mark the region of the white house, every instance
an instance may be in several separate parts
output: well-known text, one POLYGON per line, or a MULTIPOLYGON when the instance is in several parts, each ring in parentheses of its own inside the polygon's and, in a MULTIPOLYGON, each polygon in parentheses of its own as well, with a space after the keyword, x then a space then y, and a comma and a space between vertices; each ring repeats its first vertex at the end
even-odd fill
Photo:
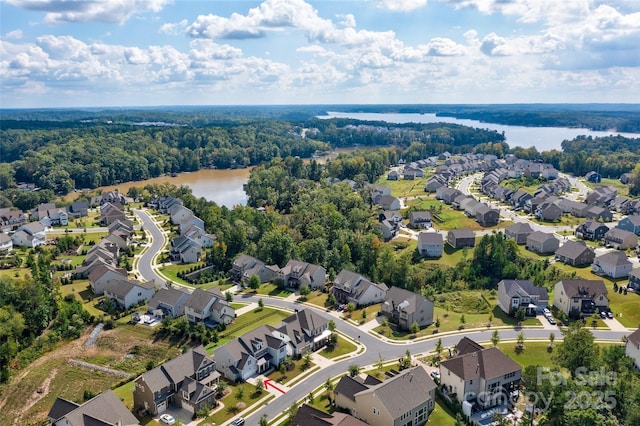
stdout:
POLYGON ((30 222, 19 227, 17 231, 13 234, 11 238, 14 246, 21 246, 33 248, 42 245, 46 243, 46 229, 40 222, 30 222))
POLYGON ((98 295, 102 295, 105 289, 109 283, 116 281, 127 280, 127 272, 124 268, 119 268, 110 264, 100 264, 90 272, 88 276, 91 288, 94 294, 98 295))
POLYGON ((338 303, 352 303, 358 306, 365 306, 384 302, 388 288, 384 283, 378 284, 372 282, 360 275, 348 270, 344 269, 334 278, 332 290, 338 303))
POLYGON ((627 335, 627 340, 625 350, 626 355, 632 358, 636 367, 640 369, 640 328, 631 333, 628 337, 627 335))
POLYGON ((0 232, 0 252, 8 252, 12 250, 13 248, 13 242, 9 236, 7 234, 0 232))
POLYGON ((124 309, 128 309, 132 306, 152 299, 155 293, 155 285, 151 282, 138 282, 127 280, 115 280, 110 282, 105 286, 104 291, 105 297, 114 301, 120 307, 124 309))
POLYGON ((215 287, 207 290, 196 288, 187 299, 184 304, 184 311, 188 321, 196 323, 199 322, 221 324, 228 324, 232 322, 235 317, 235 310, 229 304, 219 288, 215 287))
POLYGON ((418 235, 418 248, 419 252, 422 256, 429 257, 441 257, 443 253, 443 249, 444 245, 443 237, 440 233, 434 232, 420 232, 418 235))
POLYGON ((592 270, 595 274, 607 276, 614 278, 620 278, 627 277, 631 271, 633 265, 626 255, 624 251, 616 251, 614 252, 610 252, 596 257, 592 265, 592 270))

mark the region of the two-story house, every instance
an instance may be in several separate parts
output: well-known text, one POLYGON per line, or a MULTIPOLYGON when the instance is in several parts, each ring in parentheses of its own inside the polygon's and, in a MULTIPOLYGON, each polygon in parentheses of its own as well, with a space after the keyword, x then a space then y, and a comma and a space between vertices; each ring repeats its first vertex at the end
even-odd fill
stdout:
POLYGON ((388 288, 384 283, 377 284, 370 281, 361 275, 345 269, 343 269, 334 279, 331 290, 335 296, 338 303, 352 303, 357 306, 365 306, 383 302, 388 288))
POLYGON ((270 281, 276 278, 279 270, 278 266, 267 266, 261 261, 251 256, 245 254, 241 254, 232 262, 232 267, 229 272, 231 278, 234 283, 245 285, 253 275, 257 275, 262 283, 270 281))
POLYGON ((433 258, 437 258, 443 256, 444 243, 443 238, 441 234, 437 232, 420 232, 418 235, 418 250, 421 256, 433 258))
POLYGON ((39 222, 31 222, 20 226, 16 232, 11 237, 14 246, 17 246, 33 248, 46 244, 46 228, 39 222))
POLYGON ((184 305, 190 294, 179 288, 172 287, 168 288, 160 288, 148 303, 148 312, 158 317, 163 317, 167 316, 175 318, 184 315, 184 305))
POLYGON ((625 346, 625 352, 627 356, 633 359, 633 362, 636 368, 640 369, 640 328, 629 335, 627 338, 625 346))
POLYGON ((306 285, 313 290, 323 287, 326 281, 326 270, 321 266, 301 261, 291 259, 284 267, 279 270, 278 277, 279 279, 283 280, 285 287, 294 288, 298 288, 302 285, 306 285))
POLYGON ((422 366, 416 366, 402 371, 394 376, 382 381, 372 376, 362 377, 343 376, 338 383, 334 391, 336 406, 372 426, 395 426, 422 425, 426 423, 431 412, 434 408, 436 385, 422 366))
POLYGON ((447 234, 446 241, 452 248, 457 249, 468 247, 470 248, 475 246, 475 236, 472 230, 468 229, 456 229, 450 230, 447 234))
POLYGON ((628 288, 636 292, 640 292, 640 269, 631 269, 633 270, 629 273, 629 277, 628 288))
POLYGON ((600 241, 609 230, 609 227, 597 221, 589 220, 580 224, 576 229, 575 234, 576 238, 595 241, 600 241))
POLYGON ((397 324, 400 329, 407 331, 411 330, 412 324, 415 322, 418 326, 423 327, 427 326, 433 323, 433 315, 434 307, 433 302, 423 296, 399 287, 393 286, 386 292, 385 301, 382 303, 380 313, 388 317, 391 322, 397 324))
POLYGON ((636 214, 627 216, 620 220, 617 226, 619 228, 627 231, 632 232, 640 237, 640 214, 636 214))
POLYGON ((612 278, 622 278, 628 276, 632 269, 632 263, 623 251, 616 251, 603 254, 595 258, 591 268, 592 272, 598 275, 611 277, 612 278))
POLYGON ((590 315, 597 311, 595 309, 607 309, 609 305, 608 294, 605 284, 602 280, 561 280, 555 284, 554 288, 553 305, 559 310, 572 317, 577 318, 583 314, 590 315))
POLYGON ((503 311, 509 315, 514 315, 521 307, 527 316, 534 316, 538 313, 542 312, 544 308, 548 308, 549 298, 546 288, 534 286, 530 280, 501 280, 498 284, 498 305, 503 311))
POLYGON ((638 236, 631 232, 617 227, 615 228, 611 228, 604 236, 604 241, 606 246, 614 248, 620 250, 625 250, 631 248, 635 248, 638 244, 638 236))
POLYGON ((138 426, 140 423, 113 391, 110 389, 81 404, 78 404, 74 402, 58 397, 54 403, 48 414, 49 425, 54 426, 138 426))
POLYGON ((501 403, 519 391, 519 385, 522 374, 520 365, 504 354, 496 347, 478 349, 472 348, 468 351, 458 351, 458 355, 452 358, 444 360, 440 363, 440 375, 441 385, 447 393, 461 404, 465 401, 469 401, 482 410, 488 409, 501 403))
POLYGON ((114 301, 117 306, 125 310, 140 303, 148 301, 155 295, 155 284, 152 282, 138 282, 125 279, 121 280, 114 280, 108 283, 104 288, 104 292, 105 298, 114 301))
POLYGON ((509 238, 513 238, 518 245, 526 244, 526 240, 529 235, 534 232, 530 225, 527 223, 516 223, 505 228, 505 235, 509 238))
POLYGON ((165 363, 160 366, 148 371, 135 379, 135 386, 133 392, 133 398, 134 410, 146 412, 155 415, 165 412, 170 406, 181 408, 193 413, 205 406, 213 407, 218 404, 215 399, 215 392, 220 375, 216 370, 216 361, 208 355, 204 347, 200 345, 165 363))
POLYGON ((526 249, 538 254, 543 255, 551 254, 555 252, 559 247, 559 241, 554 235, 550 233, 546 233, 539 231, 535 231, 527 237, 526 245, 526 249))
POLYGON ((430 212, 426 211, 414 211, 409 213, 409 226, 415 229, 426 229, 431 228, 432 224, 432 217, 430 212))
POLYGON ((555 257, 558 261, 569 265, 576 266, 591 265, 595 257, 595 252, 582 241, 578 241, 568 240, 560 247, 555 251, 555 257))
POLYGON ((109 263, 101 263, 89 273, 88 277, 91 289, 95 295, 100 295, 104 294, 105 288, 111 283, 117 281, 127 280, 127 273, 126 269, 116 267, 109 263))
POLYGON ((223 324, 227 325, 233 321, 235 317, 235 311, 226 300, 226 298, 217 286, 206 290, 198 288, 194 290, 184 303, 184 312, 188 321, 196 323, 201 322, 212 325, 223 324))
POLYGON ((314 351, 325 346, 331 333, 328 329, 328 320, 309 309, 303 309, 284 319, 280 326, 276 330, 275 336, 286 342, 288 346, 287 353, 290 356, 300 356, 310 351, 314 351))

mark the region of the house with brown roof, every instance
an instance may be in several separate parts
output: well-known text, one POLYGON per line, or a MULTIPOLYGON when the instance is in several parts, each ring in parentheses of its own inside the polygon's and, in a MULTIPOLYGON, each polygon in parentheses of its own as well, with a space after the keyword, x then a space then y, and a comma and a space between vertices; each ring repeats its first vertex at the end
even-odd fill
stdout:
POLYGON ((628 276, 632 269, 632 264, 623 251, 616 251, 603 254, 599 256, 595 257, 591 270, 597 275, 606 276, 613 278, 623 278, 628 276))
POLYGON ((290 426, 366 426, 368 424, 346 413, 342 413, 337 411, 331 414, 319 410, 307 404, 303 404, 297 409, 296 414, 290 423, 290 426))
POLYGON ((114 301, 118 307, 126 310, 133 306, 143 302, 148 301, 154 296, 156 290, 154 282, 140 282, 124 279, 110 281, 104 288, 104 294, 106 298, 114 301))
POLYGON ((108 263, 102 263, 92 270, 88 277, 90 284, 90 286, 94 294, 99 295, 104 294, 105 289, 109 284, 113 282, 127 279, 127 273, 126 269, 117 267, 108 263))
POLYGON ((617 228, 612 228, 605 234, 603 239, 607 247, 611 247, 620 250, 625 250, 631 248, 635 248, 638 244, 638 236, 631 232, 623 229, 617 228))
POLYGON ((135 379, 135 386, 133 392, 133 403, 135 412, 148 413, 154 415, 161 414, 171 407, 181 408, 193 413, 206 406, 212 407, 216 406, 215 393, 220 375, 216 370, 216 361, 208 355, 204 347, 200 345, 171 360, 166 362, 160 366, 146 372, 135 379))
POLYGON ((424 296, 396 286, 392 286, 386 293, 385 299, 381 306, 380 313, 388 317, 390 322, 398 325, 401 330, 409 331, 414 323, 421 327, 425 327, 433 323, 433 315, 434 307, 433 302, 424 296))
POLYGON ((100 215, 98 219, 102 227, 103 226, 107 226, 118 220, 126 220, 126 216, 125 212, 121 210, 121 208, 114 204, 110 203, 105 203, 100 206, 100 215))
POLYGON ((482 410, 498 405, 509 399, 518 392, 522 373, 520 365, 504 354, 496 347, 477 349, 468 345, 470 350, 460 352, 452 358, 444 360, 440 363, 440 377, 441 385, 448 395, 460 403, 467 401, 482 410))
POLYGON ((291 259, 284 267, 279 270, 278 274, 278 278, 284 282, 285 287, 298 289, 302 285, 306 285, 313 290, 324 287, 326 280, 326 270, 321 266, 301 261, 291 259))
POLYGON ((404 370, 382 382, 373 376, 359 377, 342 376, 334 391, 336 407, 373 426, 405 425, 412 424, 421 425, 426 423, 431 412, 435 406, 435 395, 436 385, 422 365, 404 370))
POLYGON ((386 210, 400 210, 401 206, 401 203, 399 199, 390 195, 382 195, 377 202, 377 204, 381 209, 386 210))
POLYGON ((529 235, 534 232, 529 223, 515 223, 506 228, 505 229, 505 234, 507 238, 513 238, 518 245, 526 244, 526 240, 529 235))
POLYGON ((527 238, 526 245, 526 249, 538 254, 543 255, 553 254, 559 247, 559 241, 553 234, 537 231, 530 234, 527 238))
POLYGON ((245 254, 241 254, 233 261, 231 270, 229 271, 232 281, 239 284, 246 285, 251 276, 256 275, 260 278, 261 283, 267 282, 277 278, 277 274, 280 269, 276 266, 267 266, 261 261, 251 256, 245 254))
POLYGON ((597 221, 591 220, 586 221, 581 223, 576 229, 575 234, 576 238, 594 241, 600 241, 609 230, 609 227, 597 221))
POLYGON ((472 230, 468 229, 456 229, 448 231, 446 241, 449 245, 455 249, 458 249, 466 247, 475 247, 475 236, 472 230))
POLYGON ((559 261, 566 264, 574 266, 591 265, 595 257, 595 252, 582 241, 578 241, 568 240, 559 248, 555 251, 555 258, 559 261))
POLYGON ((554 285, 554 298, 553 305, 558 309, 566 314, 576 318, 581 316, 582 314, 589 315, 593 314, 598 308, 607 310, 609 306, 608 292, 604 283, 602 280, 561 280, 554 285))
POLYGON ((227 301, 225 296, 218 287, 214 287, 204 290, 200 288, 196 288, 187 299, 184 303, 184 310, 186 318, 190 322, 196 323, 201 322, 213 326, 220 324, 229 324, 236 318, 235 309, 231 307, 227 301))
POLYGON ((184 314, 184 305, 190 294, 180 288, 174 287, 167 288, 160 288, 153 297, 147 304, 148 312, 159 318, 163 318, 167 316, 176 318, 184 314))
POLYGON ((55 401, 48 414, 49 424, 53 426, 137 426, 140 424, 136 417, 131 413, 120 399, 110 389, 81 404, 77 404, 59 397, 55 401))
POLYGON ((26 223, 27 223, 27 217, 22 210, 11 208, 0 208, 0 232, 9 232, 18 227, 26 223))
POLYGON ((361 275, 343 268, 343 270, 334 278, 331 290, 335 296, 338 303, 352 303, 357 306, 366 306, 383 302, 385 298, 388 287, 383 283, 377 284, 370 281, 361 275))
POLYGON ((640 328, 629 335, 626 340, 625 349, 625 354, 634 360, 633 361, 636 368, 640 369, 640 328))

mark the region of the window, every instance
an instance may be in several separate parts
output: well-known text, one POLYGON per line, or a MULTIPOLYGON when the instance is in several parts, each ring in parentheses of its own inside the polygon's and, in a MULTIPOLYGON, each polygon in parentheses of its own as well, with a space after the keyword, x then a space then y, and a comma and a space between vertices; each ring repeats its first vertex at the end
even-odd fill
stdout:
POLYGON ((516 373, 517 372, 513 372, 506 374, 504 377, 504 379, 507 379, 515 377, 516 373))
POLYGON ((375 406, 374 408, 373 406, 372 411, 374 415, 378 415, 379 417, 380 413, 379 408, 378 410, 375 406))

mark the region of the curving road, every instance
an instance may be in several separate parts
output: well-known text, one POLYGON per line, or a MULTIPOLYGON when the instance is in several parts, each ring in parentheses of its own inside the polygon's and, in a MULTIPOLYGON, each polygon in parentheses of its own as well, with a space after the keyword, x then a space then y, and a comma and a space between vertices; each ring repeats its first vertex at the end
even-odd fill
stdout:
MULTIPOLYGON (((313 309, 321 316, 335 321, 338 330, 355 341, 359 341, 366 349, 363 353, 334 363, 310 375, 295 385, 295 389, 275 398, 259 409, 246 417, 247 424, 257 424, 260 417, 265 413, 270 420, 277 417, 295 402, 324 383, 330 377, 334 377, 347 371, 349 365, 354 364, 362 366, 375 364, 381 355, 384 360, 394 360, 404 355, 407 349, 414 355, 433 351, 437 340, 442 339, 443 348, 454 346, 462 337, 462 333, 439 334, 424 340, 396 343, 384 340, 366 332, 349 322, 339 320, 335 312, 329 312, 311 305, 302 305, 298 303, 276 298, 268 298, 265 305, 287 309, 292 311, 299 308, 313 309)), ((143 223, 144 228, 151 236, 152 241, 140 258, 138 268, 141 275, 147 280, 154 280, 162 285, 167 285, 155 271, 153 266, 155 258, 165 244, 166 236, 147 212, 143 210, 134 211, 143 223)), ((554 331, 559 338, 559 329, 553 330, 534 328, 525 328, 521 329, 499 329, 501 340, 515 340, 521 330, 527 339, 539 339, 548 340, 550 333, 554 331)), ((604 330, 593 330, 596 339, 601 340, 619 341, 631 332, 604 330)), ((490 340, 495 329, 467 330, 464 335, 481 342, 490 340)), ((257 303, 260 298, 243 294, 235 300, 250 303, 257 303)))

